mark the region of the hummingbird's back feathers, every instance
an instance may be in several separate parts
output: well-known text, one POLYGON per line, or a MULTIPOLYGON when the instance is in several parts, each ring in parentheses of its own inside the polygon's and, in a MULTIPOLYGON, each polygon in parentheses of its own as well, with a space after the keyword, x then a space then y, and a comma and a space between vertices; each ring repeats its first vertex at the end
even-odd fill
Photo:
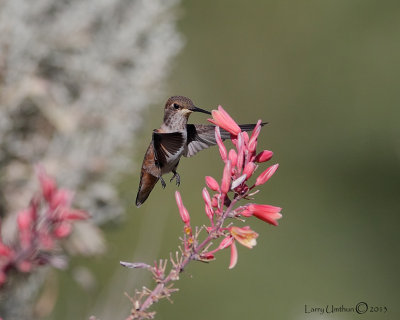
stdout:
MULTIPOLYGON (((183 153, 183 156, 190 157, 194 155, 200 151, 216 144, 215 133, 215 125, 201 125, 187 124, 187 141, 186 146, 183 153)), ((238 126, 244 131, 252 131, 257 124, 244 124, 238 126)), ((223 129, 220 129, 221 138, 224 140, 230 138, 231 134, 227 131, 223 129)), ((267 123, 262 123, 263 126, 267 123)))
POLYGON ((161 133, 154 131, 153 134, 153 144, 155 155, 156 165, 162 168, 166 165, 170 157, 175 155, 184 147, 185 140, 181 132, 161 133))

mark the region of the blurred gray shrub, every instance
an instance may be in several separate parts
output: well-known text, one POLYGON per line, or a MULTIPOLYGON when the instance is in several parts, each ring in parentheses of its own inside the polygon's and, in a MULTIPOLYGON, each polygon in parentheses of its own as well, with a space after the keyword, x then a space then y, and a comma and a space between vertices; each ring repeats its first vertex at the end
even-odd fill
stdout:
POLYGON ((78 204, 94 214, 96 220, 101 221, 121 212, 115 190, 112 184, 119 173, 129 168, 129 151, 134 144, 133 134, 141 122, 140 111, 157 99, 171 59, 181 49, 182 41, 175 27, 177 0, 0 0, 0 204, 1 213, 18 210, 26 205, 32 192, 32 163, 40 162, 65 187, 77 190, 78 204))
MULTIPOLYGON (((2 219, 27 206, 36 186, 32 164, 41 163, 51 175, 55 177, 61 186, 76 191, 75 205, 91 213, 95 222, 99 223, 117 217, 122 211, 115 185, 122 172, 130 171, 130 158, 134 144, 134 132, 141 123, 141 111, 159 98, 171 60, 181 49, 183 41, 176 29, 176 8, 179 0, 0 0, 0 215, 2 219)), ((44 277, 37 277, 8 293, 2 309, 7 319, 30 319, 29 300, 39 288, 44 277)), ((84 225, 78 234, 79 244, 85 243, 83 236, 94 242, 80 251, 85 253, 98 251, 101 244, 94 228, 84 225)), ((3 225, 3 232, 13 229, 3 225)))

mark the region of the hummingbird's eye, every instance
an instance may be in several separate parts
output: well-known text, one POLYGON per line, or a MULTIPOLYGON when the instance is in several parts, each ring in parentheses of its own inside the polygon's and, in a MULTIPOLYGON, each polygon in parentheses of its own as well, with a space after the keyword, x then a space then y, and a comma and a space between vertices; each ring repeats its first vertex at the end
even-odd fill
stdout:
POLYGON ((175 109, 179 109, 180 106, 176 103, 174 103, 173 106, 175 109))

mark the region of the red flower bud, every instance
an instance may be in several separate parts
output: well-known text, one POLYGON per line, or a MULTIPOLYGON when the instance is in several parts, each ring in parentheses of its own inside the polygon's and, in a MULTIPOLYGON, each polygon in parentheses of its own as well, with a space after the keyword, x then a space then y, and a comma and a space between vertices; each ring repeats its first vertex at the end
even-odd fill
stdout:
POLYGON ((265 162, 271 159, 273 155, 273 152, 268 150, 264 150, 258 154, 257 155, 255 159, 255 163, 256 162, 260 163, 265 162))
POLYGON ((221 192, 225 194, 227 194, 230 189, 231 181, 231 164, 230 160, 227 160, 224 168, 223 175, 221 183, 221 192))
POLYGON ((276 164, 268 168, 262 173, 260 175, 257 179, 255 184, 256 186, 264 184, 264 183, 270 179, 270 178, 275 172, 278 169, 279 165, 280 164, 276 164))
POLYGON ((207 185, 211 190, 218 191, 219 189, 219 185, 217 181, 212 177, 210 176, 206 176, 205 179, 207 185))
POLYGON ((246 180, 250 179, 250 178, 253 174, 257 166, 253 163, 255 162, 248 162, 243 171, 243 174, 246 174, 247 178, 246 180))
POLYGON ((183 222, 187 225, 191 224, 190 223, 190 217, 188 212, 186 208, 184 207, 181 196, 178 190, 175 193, 175 197, 178 207, 181 218, 183 222))

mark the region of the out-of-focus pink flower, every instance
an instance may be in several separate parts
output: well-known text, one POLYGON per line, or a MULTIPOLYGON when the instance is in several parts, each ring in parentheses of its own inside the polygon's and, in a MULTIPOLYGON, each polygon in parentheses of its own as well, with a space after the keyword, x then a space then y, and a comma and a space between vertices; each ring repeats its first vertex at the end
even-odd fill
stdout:
POLYGON ((255 159, 255 163, 256 162, 260 163, 265 162, 271 159, 273 155, 273 152, 268 150, 264 150, 258 154, 257 155, 255 159))
POLYGON ((9 257, 13 254, 13 250, 0 241, 0 256, 7 257, 9 257))
POLYGON ((54 238, 47 232, 43 232, 39 234, 40 242, 41 247, 45 250, 49 251, 54 248, 54 238))
POLYGON ((36 169, 40 184, 41 192, 33 197, 28 208, 20 211, 17 215, 17 223, 19 234, 19 241, 9 247, 2 243, 0 234, 0 256, 1 262, 0 269, 0 287, 6 280, 8 270, 17 270, 21 272, 32 272, 33 268, 43 264, 48 264, 57 265, 51 251, 54 248, 56 240, 67 237, 71 232, 72 228, 72 222, 78 220, 84 220, 89 218, 89 214, 84 211, 71 208, 72 193, 68 190, 58 189, 55 180, 49 176, 47 174, 42 166, 37 166, 36 169))
POLYGON ((65 221, 84 220, 85 220, 89 218, 89 214, 85 211, 75 209, 67 208, 60 208, 59 217, 60 220, 65 221))
POLYGON ((50 206, 52 210, 54 210, 59 207, 69 207, 71 203, 72 198, 73 198, 72 194, 69 190, 63 189, 59 189, 54 192, 54 193, 51 199, 50 206))
POLYGON ((277 220, 281 218, 282 214, 280 213, 281 209, 280 207, 271 206, 271 205, 249 204, 244 211, 241 212, 241 215, 248 217, 251 216, 255 216, 255 217, 273 225, 277 226, 278 224, 277 220))
POLYGON ((231 249, 230 263, 229 268, 230 269, 234 268, 236 266, 238 258, 238 254, 236 246, 234 242, 233 242, 230 247, 231 249))
POLYGON ((211 190, 218 191, 219 189, 219 185, 217 181, 212 177, 210 176, 206 176, 205 179, 207 185, 211 190))
POLYGON ((29 247, 32 237, 32 231, 33 223, 32 214, 32 210, 33 209, 29 208, 19 212, 17 217, 17 221, 19 232, 19 237, 21 245, 22 248, 26 248, 29 247))
POLYGON ((224 145, 220 134, 220 130, 219 127, 215 127, 215 134, 216 140, 219 150, 222 159, 224 162, 227 158, 227 151, 225 145, 224 145))
POLYGON ((178 190, 175 193, 175 197, 179 211, 182 221, 187 225, 191 224, 190 223, 190 218, 189 214, 187 210, 183 204, 181 196, 178 190))
POLYGON ((55 180, 48 175, 45 170, 41 165, 37 165, 39 166, 36 166, 36 169, 41 187, 42 193, 45 199, 49 202, 50 202, 53 195, 57 187, 55 180))
POLYGON ((53 233, 55 237, 60 239, 63 238, 67 237, 71 232, 72 231, 72 227, 71 223, 65 221, 60 223, 54 228, 53 233))
POLYGON ((32 264, 31 262, 27 260, 24 260, 20 262, 17 266, 18 270, 25 273, 30 272, 32 269, 32 264))
POLYGON ((278 168, 279 166, 279 164, 274 164, 276 165, 271 166, 264 171, 264 172, 260 174, 260 176, 256 179, 255 186, 261 185, 268 181, 278 168))
POLYGON ((17 220, 18 227, 20 231, 24 231, 29 230, 32 226, 33 221, 32 216, 32 209, 30 208, 23 210, 18 213, 17 220))
POLYGON ((212 110, 212 115, 213 119, 208 119, 208 121, 216 125, 217 126, 222 128, 234 135, 238 135, 241 130, 239 126, 221 106, 218 106, 218 110, 212 110))
POLYGON ((225 194, 230 190, 231 180, 231 161, 229 160, 227 160, 224 168, 223 175, 221 183, 221 192, 225 194))
POLYGON ((241 244, 251 249, 252 248, 257 244, 256 239, 259 235, 255 231, 251 230, 248 226, 242 228, 234 226, 233 226, 229 228, 230 233, 234 238, 236 240, 241 244))
POLYGON ((248 162, 243 171, 243 174, 246 174, 247 178, 247 179, 251 179, 250 178, 253 174, 257 166, 256 166, 254 162, 248 162))

